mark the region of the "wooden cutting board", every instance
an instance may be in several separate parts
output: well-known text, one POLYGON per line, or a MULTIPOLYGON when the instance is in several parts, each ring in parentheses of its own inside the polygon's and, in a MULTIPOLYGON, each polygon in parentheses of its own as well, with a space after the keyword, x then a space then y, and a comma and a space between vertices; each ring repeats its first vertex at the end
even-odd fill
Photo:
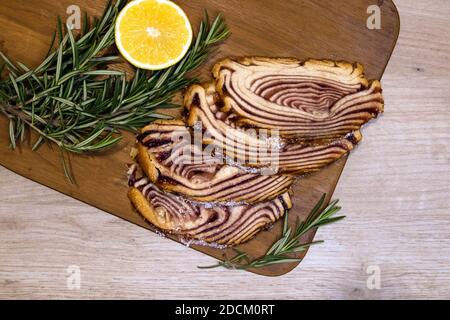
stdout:
MULTIPOLYGON (((205 8, 212 15, 222 12, 232 32, 232 36, 201 71, 205 80, 211 78, 208 71, 214 62, 224 56, 251 55, 296 57, 302 59, 312 57, 362 62, 365 66, 367 75, 371 80, 381 78, 393 50, 399 33, 399 16, 393 1, 373 0, 296 0, 273 1, 249 0, 177 0, 187 13, 195 30, 205 8), (368 7, 375 4, 381 8, 381 29, 370 30, 365 23, 369 17, 368 7)), ((31 152, 28 141, 13 151, 9 146, 6 117, 0 116, 0 164, 16 173, 146 228, 152 229, 132 208, 127 198, 126 164, 130 162, 129 154, 135 138, 129 133, 119 146, 100 155, 70 156, 70 165, 76 181, 76 186, 68 183, 61 168, 60 155, 56 147, 44 146, 35 152, 31 152)), ((106 1, 92 0, 16 0, 0 2, 0 22, 2 29, 0 36, 0 49, 14 60, 35 66, 40 62, 47 50, 58 14, 64 19, 69 6, 75 4, 92 15, 100 15, 106 1)), ((303 220, 324 192, 330 200, 345 164, 346 159, 342 159, 317 173, 302 179, 294 186, 294 206, 289 217, 292 224, 299 218, 303 220)), ((239 248, 256 257, 262 255, 281 233, 281 223, 277 223, 271 230, 262 232, 255 238, 239 248)), ((276 265, 252 271, 263 275, 272 276, 285 274, 298 265, 294 263, 287 265, 276 265)), ((191 247, 219 259, 226 254, 232 255, 232 251, 193 246, 191 247)), ((304 241, 309 241, 315 236, 312 231, 304 241)), ((365 136, 365 140, 377 137, 365 136)))

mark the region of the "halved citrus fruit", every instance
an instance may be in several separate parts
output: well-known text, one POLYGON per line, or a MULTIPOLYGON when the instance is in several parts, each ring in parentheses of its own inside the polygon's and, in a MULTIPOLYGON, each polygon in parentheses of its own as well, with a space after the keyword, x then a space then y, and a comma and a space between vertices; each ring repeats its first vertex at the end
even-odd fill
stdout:
POLYGON ((167 0, 135 0, 126 5, 117 18, 115 28, 115 38, 116 44, 121 53, 127 61, 139 68, 151 70, 158 70, 167 68, 179 62, 186 54, 192 41, 192 29, 189 21, 185 13, 179 6, 172 2, 167 0))

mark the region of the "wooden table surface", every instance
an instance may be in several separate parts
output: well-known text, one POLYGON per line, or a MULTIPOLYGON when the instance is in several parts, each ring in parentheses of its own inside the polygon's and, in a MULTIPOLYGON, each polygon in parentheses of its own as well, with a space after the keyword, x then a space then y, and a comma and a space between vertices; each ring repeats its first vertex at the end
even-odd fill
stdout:
POLYGON ((0 166, 0 298, 134 298, 157 299, 210 298, 223 299, 301 299, 322 298, 326 299, 363 298, 375 299, 424 298, 450 298, 450 24, 450 3, 446 0, 396 0, 402 23, 399 42, 383 79, 387 113, 377 121, 364 129, 365 139, 350 158, 335 194, 340 200, 348 219, 338 224, 320 229, 317 238, 326 240, 325 244, 313 248, 299 268, 284 276, 276 278, 263 277, 244 272, 224 270, 200 270, 195 266, 210 264, 212 259, 156 235, 14 174, 0 166), (79 290, 67 285, 69 266, 79 266, 81 278, 79 290), (379 272, 380 289, 368 285, 369 276, 379 272))

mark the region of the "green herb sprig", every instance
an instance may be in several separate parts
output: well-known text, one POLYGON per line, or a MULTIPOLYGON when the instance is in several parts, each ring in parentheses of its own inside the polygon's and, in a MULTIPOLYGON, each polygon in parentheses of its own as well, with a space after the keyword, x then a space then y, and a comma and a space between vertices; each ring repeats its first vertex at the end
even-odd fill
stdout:
POLYGON ((38 67, 32 69, 20 62, 14 63, 0 51, 0 58, 8 72, 8 77, 0 81, 0 112, 9 117, 9 131, 11 147, 15 148, 19 142, 24 140, 26 127, 38 133, 38 138, 33 144, 34 151, 44 142, 52 142, 61 148, 61 152, 80 153, 100 151, 113 146, 123 138, 120 129, 135 132, 139 128, 156 119, 169 117, 154 111, 158 109, 176 107, 171 102, 175 93, 196 82, 197 78, 189 78, 188 74, 199 67, 207 58, 214 46, 228 37, 230 32, 220 14, 211 24, 206 13, 196 37, 186 55, 179 63, 167 69, 155 72, 136 69, 133 77, 128 81, 125 72, 114 70, 114 64, 120 63, 120 56, 110 53, 114 47, 114 29, 116 17, 127 1, 119 0, 108 3, 101 18, 94 18, 92 23, 85 13, 82 31, 77 36, 58 19, 57 27, 47 56, 38 67), (60 44, 54 49, 55 42, 60 44))
POLYGON ((224 261, 220 261, 213 265, 209 266, 198 266, 202 269, 207 269, 221 267, 229 269, 238 269, 243 270, 248 269, 265 267, 276 264, 293 263, 302 261, 301 259, 292 257, 295 253, 302 252, 306 250, 311 246, 316 244, 323 243, 323 241, 318 241, 302 244, 301 239, 308 231, 336 222, 345 218, 345 216, 341 216, 335 217, 335 214, 341 210, 341 207, 337 206, 339 200, 332 201, 325 209, 322 210, 326 196, 324 194, 315 206, 306 220, 302 222, 298 222, 294 229, 290 228, 288 222, 288 213, 285 214, 282 236, 267 250, 264 256, 250 261, 248 254, 239 250, 235 249, 236 255, 224 261))

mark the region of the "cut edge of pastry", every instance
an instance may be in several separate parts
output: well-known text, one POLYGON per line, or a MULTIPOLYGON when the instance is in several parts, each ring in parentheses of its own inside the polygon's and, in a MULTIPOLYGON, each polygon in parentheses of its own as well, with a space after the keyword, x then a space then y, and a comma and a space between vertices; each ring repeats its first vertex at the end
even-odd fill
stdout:
POLYGON ((247 57, 226 58, 220 61, 213 66, 212 73, 213 77, 216 81, 216 90, 222 97, 226 96, 226 92, 224 89, 224 80, 220 73, 223 68, 229 68, 234 62, 244 66, 267 66, 273 64, 273 63, 297 66, 302 66, 307 69, 312 70, 331 73, 338 75, 352 75, 355 79, 356 77, 363 88, 368 88, 372 82, 378 80, 368 80, 365 75, 364 66, 358 62, 352 63, 340 60, 320 59, 312 59, 312 58, 301 60, 294 58, 282 58, 270 57, 251 56, 247 57))

